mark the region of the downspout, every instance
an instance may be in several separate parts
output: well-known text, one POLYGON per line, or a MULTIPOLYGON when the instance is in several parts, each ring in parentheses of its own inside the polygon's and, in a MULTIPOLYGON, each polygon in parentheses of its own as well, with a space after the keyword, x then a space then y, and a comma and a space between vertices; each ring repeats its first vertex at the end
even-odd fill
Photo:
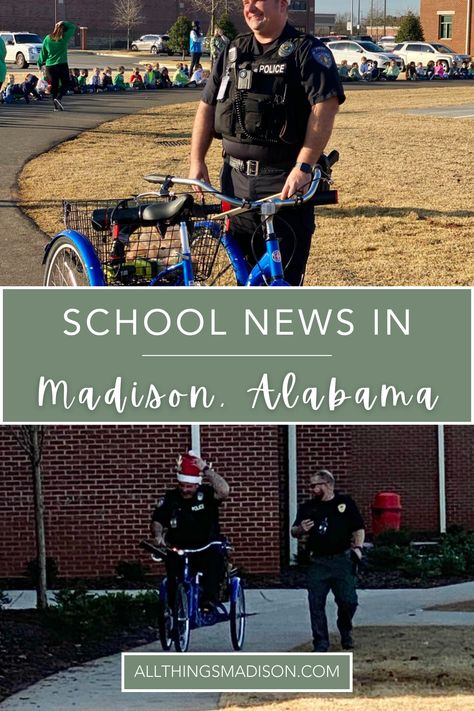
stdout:
POLYGON ((438 425, 438 470, 439 492, 439 523, 440 533, 446 533, 446 495, 445 462, 445 450, 444 429, 444 425, 438 425))
POLYGON ((200 424, 195 424, 191 426, 191 450, 200 456, 201 451, 200 432, 200 424))
POLYGON ((471 54, 471 27, 472 5, 472 0, 467 0, 466 19, 466 27, 465 50, 465 54, 471 54))
POLYGON ((296 564, 296 557, 298 549, 298 540, 292 537, 289 529, 296 517, 297 509, 297 438, 296 425, 290 424, 288 427, 288 483, 289 505, 289 525, 288 529, 289 541, 289 561, 290 565, 296 564))

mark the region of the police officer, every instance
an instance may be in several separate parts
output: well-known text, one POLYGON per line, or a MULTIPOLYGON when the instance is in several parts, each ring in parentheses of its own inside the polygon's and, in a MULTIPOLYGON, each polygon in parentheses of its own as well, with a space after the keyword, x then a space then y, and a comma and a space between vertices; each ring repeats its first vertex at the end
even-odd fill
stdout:
MULTIPOLYGON (((225 480, 218 474, 202 459, 192 451, 178 458, 177 469, 177 487, 167 491, 156 507, 152 517, 151 528, 154 544, 160 547, 166 545, 179 548, 199 548, 214 540, 220 540, 219 517, 219 504, 229 495, 229 487, 225 480), (202 484, 203 476, 209 483, 202 484)), ((191 556, 191 566, 193 572, 199 571, 203 573, 202 585, 203 589, 203 604, 217 602, 224 568, 224 557, 221 549, 216 546, 191 556)), ((166 559, 169 598, 172 605, 179 576, 182 571, 183 557, 175 554, 169 554, 166 559)))
MULTIPOLYGON (((280 192, 283 199, 308 189, 312 172, 330 137, 338 107, 345 99, 335 63, 331 53, 321 42, 312 36, 301 33, 288 24, 288 0, 244 0, 243 11, 250 33, 237 36, 220 55, 203 92, 194 122, 191 151, 190 177, 210 182, 205 157, 214 135, 220 135, 223 141, 224 163, 221 179, 223 193, 242 198, 256 199, 280 192)), ((313 209, 310 204, 280 211, 274 224, 279 239, 286 279, 293 285, 302 285, 314 227, 313 209)), ((232 219, 232 228, 250 262, 254 264, 264 251, 263 241, 252 238, 261 228, 259 216, 251 212, 232 219)))
POLYGON ((333 592, 338 610, 337 623, 341 638, 342 649, 348 650, 353 648, 352 629, 352 619, 358 603, 355 585, 355 567, 362 555, 362 548, 365 536, 364 525, 361 515, 353 499, 334 490, 335 480, 330 471, 322 469, 311 476, 311 487, 313 491, 313 498, 303 503, 299 509, 291 530, 292 536, 298 538, 307 535, 307 545, 312 559, 308 572, 308 596, 313 637, 313 649, 317 652, 327 652, 329 647, 328 625, 325 610, 327 596, 329 591, 333 592))

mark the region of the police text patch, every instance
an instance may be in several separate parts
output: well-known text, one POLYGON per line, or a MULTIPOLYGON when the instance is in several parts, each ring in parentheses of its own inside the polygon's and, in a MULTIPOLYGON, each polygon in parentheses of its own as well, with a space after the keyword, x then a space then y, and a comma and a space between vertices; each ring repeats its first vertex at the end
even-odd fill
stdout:
POLYGON ((285 74, 286 64, 284 63, 281 64, 260 64, 257 69, 258 73, 273 74, 285 74))

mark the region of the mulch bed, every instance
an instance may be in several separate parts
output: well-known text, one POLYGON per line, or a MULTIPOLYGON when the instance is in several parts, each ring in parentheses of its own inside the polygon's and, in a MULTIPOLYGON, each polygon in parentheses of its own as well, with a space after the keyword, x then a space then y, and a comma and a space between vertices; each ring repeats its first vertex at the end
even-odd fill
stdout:
POLYGON ((44 625, 41 612, 34 610, 24 610, 2 609, 0 613, 0 701, 12 694, 56 672, 78 665, 96 658, 109 655, 151 642, 156 639, 156 630, 149 627, 136 630, 116 631, 110 638, 98 640, 88 640, 81 643, 61 640, 44 625))

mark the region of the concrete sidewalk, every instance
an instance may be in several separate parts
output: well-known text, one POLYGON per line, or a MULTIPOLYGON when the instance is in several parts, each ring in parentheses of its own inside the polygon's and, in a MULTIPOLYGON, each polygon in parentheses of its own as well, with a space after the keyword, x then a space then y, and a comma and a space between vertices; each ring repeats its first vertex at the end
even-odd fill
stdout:
MULTIPOLYGON (((41 285, 43 277, 42 259, 44 246, 49 236, 44 235, 17 207, 17 178, 22 167, 31 158, 47 151, 59 143, 108 121, 156 106, 195 101, 199 99, 200 91, 193 89, 178 91, 170 90, 117 94, 106 94, 69 96, 64 99, 65 112, 54 112, 50 101, 32 102, 27 106, 22 102, 10 105, 0 104, 0 124, 2 155, 2 169, 0 173, 0 286, 12 285, 29 286, 41 285)), ((151 164, 158 159, 158 155, 150 157, 151 164)))
MULTIPOLYGON (((211 693, 198 694, 182 693, 125 694, 120 691, 121 655, 117 654, 54 675, 5 700, 0 706, 2 711, 24 711, 29 708, 43 711, 145 711, 200 711, 218 708, 219 694, 211 693)), ((425 611, 428 606, 474 599, 474 582, 432 589, 359 590, 360 605, 355 620, 357 626, 377 625, 384 626, 411 625, 474 625, 474 613, 425 611)), ((244 651, 286 651, 310 641, 309 617, 305 590, 272 590, 248 590, 246 594, 248 611, 247 632, 244 651)), ((231 650, 228 624, 222 624, 192 631, 190 651, 222 652, 231 650)), ((331 601, 328 609, 331 631, 335 630, 335 608, 331 601)), ((160 652, 159 642, 138 648, 140 652, 160 652)), ((9 596, 17 599, 14 606, 27 605, 27 595, 18 596, 12 591, 9 596)))

